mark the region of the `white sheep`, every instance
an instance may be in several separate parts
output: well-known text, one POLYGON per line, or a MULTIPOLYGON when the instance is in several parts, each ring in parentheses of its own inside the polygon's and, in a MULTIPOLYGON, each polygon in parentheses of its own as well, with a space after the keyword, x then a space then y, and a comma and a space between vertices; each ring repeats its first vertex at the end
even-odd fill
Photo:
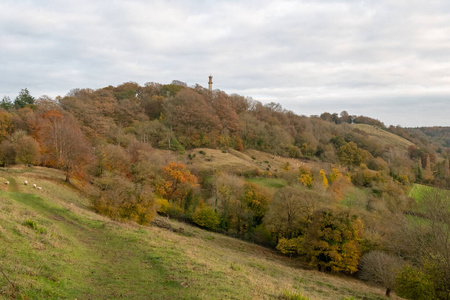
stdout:
POLYGON ((8 185, 9 185, 9 181, 6 181, 5 184, 8 185))
POLYGON ((42 188, 41 187, 37 187, 38 190, 42 190, 42 188))
POLYGON ((33 184, 33 188, 37 188, 37 185, 35 184, 33 184))
POLYGON ((28 181, 26 179, 24 182, 24 185, 28 185, 28 181))

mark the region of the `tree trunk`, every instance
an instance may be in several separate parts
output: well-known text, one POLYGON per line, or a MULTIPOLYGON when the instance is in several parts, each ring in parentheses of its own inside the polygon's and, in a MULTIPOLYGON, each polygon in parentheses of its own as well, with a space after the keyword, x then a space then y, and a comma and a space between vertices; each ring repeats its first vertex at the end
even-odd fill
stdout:
POLYGON ((66 176, 65 181, 66 183, 70 183, 70 178, 69 173, 70 175, 69 167, 67 167, 66 170, 66 176))

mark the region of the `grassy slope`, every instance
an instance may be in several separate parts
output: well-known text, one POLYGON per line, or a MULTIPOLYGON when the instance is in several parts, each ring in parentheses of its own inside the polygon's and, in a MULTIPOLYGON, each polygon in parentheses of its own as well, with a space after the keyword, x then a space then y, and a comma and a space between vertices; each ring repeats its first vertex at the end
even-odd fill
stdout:
POLYGON ((273 192, 277 191, 276 190, 284 187, 287 186, 287 182, 283 179, 279 178, 264 178, 260 177, 262 178, 252 178, 246 179, 247 182, 251 182, 264 187, 268 189, 273 192))
POLYGON ((355 299, 382 299, 384 290, 368 286, 352 278, 332 276, 312 270, 305 270, 295 260, 280 256, 271 250, 184 224, 167 220, 178 232, 155 227, 144 227, 132 224, 120 224, 97 215, 87 209, 87 200, 79 195, 77 191, 63 183, 63 175, 53 170, 36 168, 4 170, 0 171, 0 266, 16 287, 17 292, 0 273, 0 297, 8 298, 12 295, 24 299, 232 299, 276 299, 287 290, 301 293, 313 299, 344 299, 351 296, 355 299), (42 234, 22 223, 29 219, 47 232, 42 234), (22 185, 24 179, 43 187, 41 191, 22 185), (4 180, 10 180, 10 185, 3 185, 4 180))
POLYGON ((220 170, 238 174, 248 171, 252 171, 256 169, 260 172, 268 171, 273 172, 281 172, 288 161, 292 168, 297 168, 303 165, 311 168, 313 164, 309 161, 297 159, 281 157, 255 150, 246 150, 245 152, 241 152, 231 149, 224 153, 220 150, 204 148, 199 148, 187 151, 185 156, 195 154, 194 158, 186 161, 189 167, 199 170, 220 170), (200 154, 201 151, 206 154, 200 154))
POLYGON ((423 202, 424 197, 425 197, 434 193, 437 193, 443 197, 444 197, 450 201, 450 195, 450 190, 446 190, 433 187, 420 184, 413 184, 408 192, 407 196, 414 199, 418 204, 418 208, 417 206, 418 211, 423 211, 425 208, 426 203, 423 202))
POLYGON ((361 130, 367 133, 373 137, 371 138, 376 138, 377 140, 382 142, 385 144, 395 146, 403 149, 407 149, 409 146, 413 145, 413 143, 399 136, 382 129, 379 128, 375 126, 364 124, 353 124, 352 126, 361 130))

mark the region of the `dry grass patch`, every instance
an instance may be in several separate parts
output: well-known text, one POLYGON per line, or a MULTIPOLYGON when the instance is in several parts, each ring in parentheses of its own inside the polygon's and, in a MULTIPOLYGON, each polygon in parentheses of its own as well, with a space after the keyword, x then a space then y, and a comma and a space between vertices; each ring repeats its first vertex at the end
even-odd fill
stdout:
MULTIPOLYGON (((277 299, 284 290, 299 292, 311 299, 342 299, 346 297, 355 297, 355 299, 383 299, 384 290, 379 288, 369 286, 351 277, 332 275, 310 269, 301 261, 278 255, 275 251, 249 243, 214 233, 202 231, 189 225, 181 224, 185 231, 192 233, 192 237, 188 237, 161 229, 157 229, 170 243, 174 247, 182 245, 184 252, 189 258, 190 263, 186 265, 188 269, 199 274, 221 273, 230 286, 249 294, 236 299, 277 299)), ((174 227, 179 226, 177 222, 171 221, 174 227)))
MULTIPOLYGON (((220 170, 233 173, 239 173, 246 170, 253 170, 256 168, 260 169, 257 165, 251 162, 251 159, 242 159, 244 158, 232 154, 228 152, 223 152, 220 150, 204 148, 198 148, 186 152, 186 156, 189 157, 189 154, 192 159, 187 159, 186 163, 191 167, 193 167, 199 170, 220 170)), ((260 171, 264 171, 261 168, 260 171)))
POLYGON ((376 138, 378 142, 389 145, 392 145, 406 150, 409 146, 414 145, 413 143, 400 136, 396 135, 378 127, 366 124, 352 124, 351 126, 359 129, 367 133, 373 137, 371 138, 376 138))

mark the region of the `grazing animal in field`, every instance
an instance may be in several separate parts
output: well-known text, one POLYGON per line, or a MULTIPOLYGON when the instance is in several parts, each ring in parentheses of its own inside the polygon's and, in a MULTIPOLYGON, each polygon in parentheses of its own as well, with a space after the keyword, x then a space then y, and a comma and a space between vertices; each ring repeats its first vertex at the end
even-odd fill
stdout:
POLYGON ((38 190, 42 190, 42 188, 41 187, 37 187, 38 190))
POLYGON ((6 181, 5 184, 8 185, 9 185, 9 181, 6 181))
POLYGON ((28 181, 26 179, 24 182, 24 185, 28 185, 28 181))
POLYGON ((33 184, 33 188, 37 188, 37 185, 35 184, 33 184))

